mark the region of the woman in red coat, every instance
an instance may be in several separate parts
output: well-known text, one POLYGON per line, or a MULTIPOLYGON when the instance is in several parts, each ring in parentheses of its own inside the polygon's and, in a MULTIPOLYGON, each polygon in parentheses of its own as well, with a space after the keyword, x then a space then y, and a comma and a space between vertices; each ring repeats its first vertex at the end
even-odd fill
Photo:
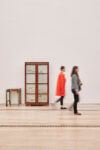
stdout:
POLYGON ((60 102, 61 108, 61 109, 65 109, 67 108, 63 107, 63 100, 65 96, 65 91, 66 79, 64 74, 65 70, 65 67, 63 66, 61 66, 61 71, 59 75, 58 76, 57 85, 56 92, 56 96, 60 96, 60 98, 56 101, 57 102, 55 103, 60 102))

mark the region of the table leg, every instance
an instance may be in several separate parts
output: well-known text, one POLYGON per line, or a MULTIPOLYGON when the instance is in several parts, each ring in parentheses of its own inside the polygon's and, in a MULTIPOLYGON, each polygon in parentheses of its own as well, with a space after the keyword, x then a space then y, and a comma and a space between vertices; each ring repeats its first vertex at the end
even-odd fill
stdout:
POLYGON ((19 91, 19 105, 21 105, 21 88, 19 91))
POLYGON ((11 107, 11 91, 9 91, 9 103, 11 107))
POLYGON ((7 90, 6 93, 6 108, 8 106, 7 99, 7 90))

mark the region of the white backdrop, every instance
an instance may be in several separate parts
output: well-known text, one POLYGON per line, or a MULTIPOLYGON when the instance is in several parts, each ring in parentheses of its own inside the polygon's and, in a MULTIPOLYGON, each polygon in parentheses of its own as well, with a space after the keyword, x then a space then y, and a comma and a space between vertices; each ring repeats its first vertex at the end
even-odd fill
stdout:
POLYGON ((67 88, 66 86, 67 94, 65 102, 71 102, 73 99, 72 95, 70 91, 70 73, 73 65, 78 65, 80 68, 80 75, 84 85, 83 90, 81 94, 81 102, 86 103, 100 103, 100 66, 99 68, 100 60, 100 0, 86 0, 82 1, 78 0, 0 0, 0 103, 5 103, 5 90, 8 88, 14 88, 21 87, 23 91, 22 98, 24 103, 24 61, 50 61, 50 102, 53 102, 55 99, 55 91, 57 76, 59 72, 59 68, 62 64, 66 66, 67 88))

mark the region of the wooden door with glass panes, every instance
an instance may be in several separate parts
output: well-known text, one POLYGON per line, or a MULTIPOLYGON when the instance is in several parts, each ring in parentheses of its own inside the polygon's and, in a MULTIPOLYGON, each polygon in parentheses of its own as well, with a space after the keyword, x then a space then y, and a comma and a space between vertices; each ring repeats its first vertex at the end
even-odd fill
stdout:
POLYGON ((49 63, 47 62, 26 62, 25 65, 25 105, 29 106, 32 105, 48 105, 49 103, 49 63))

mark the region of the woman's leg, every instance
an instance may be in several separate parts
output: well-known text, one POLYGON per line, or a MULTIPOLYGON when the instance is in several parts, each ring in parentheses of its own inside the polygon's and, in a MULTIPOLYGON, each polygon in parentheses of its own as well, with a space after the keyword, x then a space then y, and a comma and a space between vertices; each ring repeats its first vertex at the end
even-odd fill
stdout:
POLYGON ((60 97, 57 101, 56 99, 56 103, 60 102, 62 97, 60 97))
POLYGON ((65 107, 63 107, 63 102, 64 96, 61 96, 60 102, 61 108, 62 109, 68 109, 65 107))
POLYGON ((63 107, 63 102, 64 96, 61 96, 57 101, 56 99, 56 103, 60 102, 61 108, 62 109, 68 109, 65 107, 63 107))
POLYGON ((77 108, 77 104, 79 101, 79 95, 77 95, 74 91, 73 95, 74 93, 74 102, 73 106, 74 110, 74 114, 77 114, 78 112, 77 108))
POLYGON ((60 105, 63 106, 63 102, 64 96, 61 96, 60 101, 60 105))

